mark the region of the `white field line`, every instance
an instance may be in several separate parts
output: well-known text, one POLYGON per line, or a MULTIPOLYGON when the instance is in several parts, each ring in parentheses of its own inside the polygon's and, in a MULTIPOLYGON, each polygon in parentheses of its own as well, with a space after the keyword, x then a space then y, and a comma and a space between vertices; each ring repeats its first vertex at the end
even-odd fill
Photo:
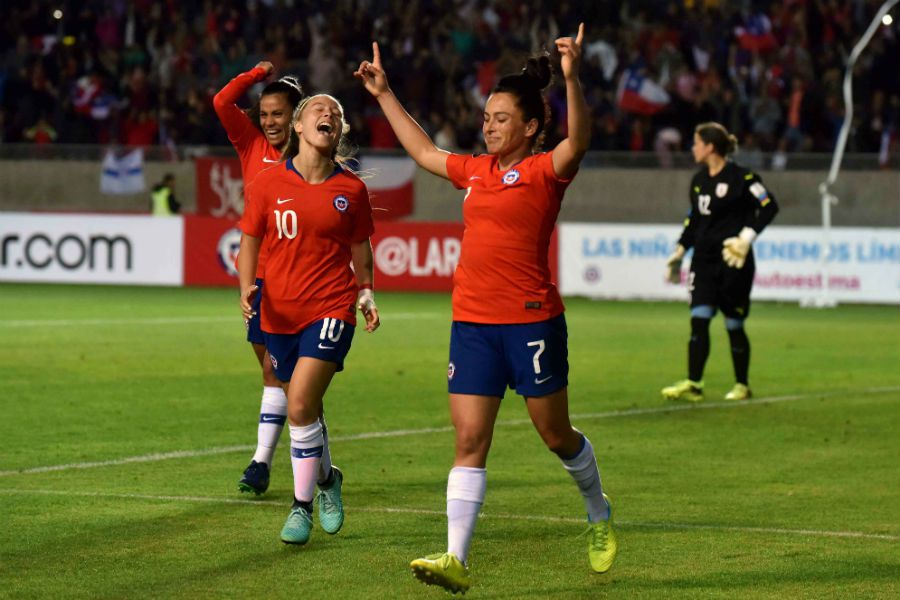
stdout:
MULTIPOLYGON (((849 394, 862 395, 874 395, 900 392, 900 386, 889 386, 863 389, 851 392, 846 391, 823 392, 758 398, 737 402, 733 401, 690 404, 674 404, 663 406, 571 415, 572 421, 603 419, 719 408, 733 408, 798 401, 808 399, 841 396, 849 394)), ((231 446, 157 453, 100 461, 73 463, 14 470, 0 471, 0 477, 103 467, 137 463, 154 462, 173 459, 201 457, 222 454, 252 451, 256 446, 246 445, 231 446)), ((423 435, 435 433, 446 433, 454 430, 451 426, 444 427, 380 431, 329 437, 331 442, 338 442, 423 435)), ((500 427, 519 426, 531 423, 529 419, 500 420, 495 425, 500 427)))
MULTIPOLYGON (((121 318, 50 319, 38 320, 0 320, 0 328, 39 327, 88 326, 112 326, 119 325, 132 326, 155 325, 170 325, 216 323, 234 322, 243 325, 241 315, 236 311, 234 316, 195 316, 173 317, 121 318)), ((385 313, 385 320, 408 320, 436 318, 446 316, 440 313, 426 312, 406 312, 402 313, 385 313)))
MULTIPOLYGON (((147 494, 94 492, 36 489, 0 489, 0 494, 23 496, 58 496, 68 498, 78 497, 100 499, 116 499, 153 501, 275 507, 283 509, 288 505, 284 501, 194 496, 154 495, 147 494)), ((701 530, 813 537, 827 537, 898 541, 900 536, 889 534, 880 534, 852 531, 839 531, 761 527, 737 526, 708 524, 619 521, 615 524, 628 528, 637 528, 675 530, 701 530)), ((584 519, 580 518, 508 514, 510 513, 481 513, 480 518, 491 519, 584 525, 584 519)), ((409 508, 389 507, 353 507, 346 511, 352 513, 356 512, 379 514, 406 514, 445 517, 445 511, 409 508)))

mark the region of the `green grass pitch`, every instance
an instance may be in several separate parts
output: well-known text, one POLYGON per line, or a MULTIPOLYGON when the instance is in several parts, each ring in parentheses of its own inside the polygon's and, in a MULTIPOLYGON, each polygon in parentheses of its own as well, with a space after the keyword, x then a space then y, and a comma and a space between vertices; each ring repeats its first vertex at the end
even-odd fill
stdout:
MULTIPOLYGON (((285 434, 275 460, 272 488, 258 500, 239 495, 236 484, 254 446, 260 394, 259 372, 243 334, 235 290, 26 285, 0 284, 0 598, 441 598, 446 592, 420 585, 407 570, 409 559, 445 549, 444 491, 453 455, 445 386, 450 315, 449 299, 444 295, 377 294, 384 325, 374 336, 358 331, 344 373, 338 375, 325 399, 335 462, 345 470, 345 528, 333 538, 316 528, 307 547, 284 546, 278 536, 293 493, 285 434)), ((784 304, 756 303, 747 327, 752 343, 751 383, 756 397, 751 403, 726 403, 720 399, 733 383, 722 317, 714 321, 705 405, 664 404, 658 389, 684 376, 689 316, 685 304, 569 301, 571 414, 594 444, 619 525, 620 553, 610 575, 594 576, 588 568, 581 496, 554 456, 544 449, 517 395, 506 395, 488 466, 488 494, 470 556, 474 583, 470 598, 897 598, 900 594, 900 320, 897 307, 847 306, 818 312, 784 304)))

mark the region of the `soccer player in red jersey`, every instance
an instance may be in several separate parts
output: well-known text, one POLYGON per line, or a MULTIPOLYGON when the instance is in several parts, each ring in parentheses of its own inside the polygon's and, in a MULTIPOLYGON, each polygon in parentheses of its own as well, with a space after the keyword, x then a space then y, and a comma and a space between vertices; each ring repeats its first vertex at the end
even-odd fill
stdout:
POLYGON ((414 574, 425 583, 439 585, 453 591, 465 591, 470 585, 466 558, 486 486, 486 463, 496 417, 507 385, 524 397, 531 420, 548 448, 557 454, 583 494, 590 524, 589 557, 594 571, 608 571, 616 554, 616 540, 593 449, 586 437, 569 423, 567 391, 567 338, 563 303, 550 277, 548 261, 549 243, 565 190, 576 173, 589 144, 590 117, 578 77, 584 25, 580 25, 577 37, 556 39, 567 90, 568 136, 550 152, 537 152, 549 114, 542 92, 552 79, 548 57, 531 58, 522 73, 501 78, 484 107, 483 132, 488 154, 477 156, 454 155, 439 148, 403 108, 388 85, 377 43, 373 45, 373 60, 361 63, 355 74, 376 99, 404 147, 418 165, 466 190, 463 204, 464 232, 460 261, 455 274, 448 382, 451 418, 456 431, 456 455, 447 485, 448 552, 417 559, 410 564, 414 574))
MULTIPOLYGON (((364 314, 366 331, 373 332, 380 324, 372 290, 373 264, 370 236, 374 229, 366 185, 345 167, 342 140, 348 128, 341 105, 329 95, 315 95, 304 100, 294 112, 291 137, 281 163, 260 173, 247 187, 245 211, 240 225, 243 232, 238 260, 241 289, 240 304, 246 320, 261 319, 261 326, 276 377, 287 390, 295 500, 280 536, 285 543, 304 544, 309 540, 312 524, 313 493, 323 455, 328 451, 322 423, 323 397, 335 373, 341 370, 355 331, 357 307, 364 314), (253 308, 253 298, 260 292, 254 277, 263 240, 269 245, 264 293, 260 312, 253 308)), ((341 493, 343 474, 333 466, 326 481, 319 483, 318 512, 321 528, 332 535, 340 530, 344 517, 341 493)))
MULTIPOLYGON (((240 158, 243 180, 247 185, 258 173, 279 163, 289 138, 291 118, 294 110, 303 98, 302 89, 296 78, 287 76, 264 86, 258 102, 247 112, 236 104, 252 86, 265 80, 273 70, 272 63, 263 61, 250 70, 235 77, 214 98, 214 108, 240 158)), ((257 319, 247 322, 247 340, 251 343, 262 370, 263 389, 258 426, 258 441, 256 450, 249 465, 245 470, 239 482, 241 492, 263 493, 268 489, 273 456, 286 419, 287 399, 267 356, 262 333, 257 319)), ((256 284, 262 291, 267 250, 265 243, 261 250, 256 277, 256 284)), ((326 467, 319 476, 323 481, 327 475, 326 467)), ((262 293, 256 295, 258 309, 262 293)), ((328 467, 330 461, 324 460, 324 466, 328 467)))

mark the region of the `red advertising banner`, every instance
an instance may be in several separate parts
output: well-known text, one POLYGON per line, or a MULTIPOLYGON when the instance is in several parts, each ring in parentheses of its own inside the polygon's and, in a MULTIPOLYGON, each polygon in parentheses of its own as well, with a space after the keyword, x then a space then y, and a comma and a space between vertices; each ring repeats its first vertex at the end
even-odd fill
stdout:
POLYGON ((204 157, 195 159, 197 214, 203 216, 221 217, 238 219, 242 215, 244 202, 243 195, 243 183, 240 162, 237 158, 223 158, 204 157))
POLYGON ((184 286, 238 286, 238 281, 234 261, 240 246, 240 231, 237 227, 237 221, 232 219, 184 215, 184 286))
MULTIPOLYGON (((408 158, 392 157, 363 157, 360 164, 361 174, 369 191, 376 221, 395 220, 410 216, 414 207, 414 178, 416 167, 414 161, 408 158)), ((242 215, 244 203, 240 161, 235 158, 221 158, 204 157, 195 159, 197 215, 237 219, 242 215)))
MULTIPOLYGON (((377 224, 372 240, 375 268, 375 290, 396 291, 433 291, 448 292, 452 290, 452 277, 459 260, 464 227, 462 223, 396 222, 381 221, 377 224)), ((185 215, 184 220, 184 286, 236 286, 238 282, 234 262, 240 243, 240 232, 234 219, 185 215)), ((552 276, 556 282, 558 268, 557 235, 555 230, 550 245, 549 260, 552 276)))
POLYGON ((452 290, 452 276, 459 259, 463 229, 463 223, 379 222, 372 240, 375 262, 375 290, 444 291, 452 290))

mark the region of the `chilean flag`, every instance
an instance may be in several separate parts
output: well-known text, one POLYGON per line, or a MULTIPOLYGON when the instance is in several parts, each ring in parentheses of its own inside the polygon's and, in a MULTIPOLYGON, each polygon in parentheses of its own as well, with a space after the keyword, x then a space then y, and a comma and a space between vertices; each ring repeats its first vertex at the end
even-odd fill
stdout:
POLYGON ((747 17, 742 26, 735 27, 735 35, 742 49, 753 52, 765 52, 774 49, 777 45, 777 41, 771 30, 771 22, 764 14, 755 14, 747 17))
POLYGON ((623 72, 619 85, 618 96, 619 106, 626 111, 642 115, 653 115, 664 109, 669 103, 670 97, 663 87, 643 75, 637 69, 628 69, 623 72))
POLYGON ((364 180, 370 194, 370 200, 373 210, 373 218, 377 220, 396 220, 408 216, 413 212, 414 204, 414 178, 416 170, 416 164, 412 159, 405 157, 363 156, 360 161, 360 175, 364 180))

